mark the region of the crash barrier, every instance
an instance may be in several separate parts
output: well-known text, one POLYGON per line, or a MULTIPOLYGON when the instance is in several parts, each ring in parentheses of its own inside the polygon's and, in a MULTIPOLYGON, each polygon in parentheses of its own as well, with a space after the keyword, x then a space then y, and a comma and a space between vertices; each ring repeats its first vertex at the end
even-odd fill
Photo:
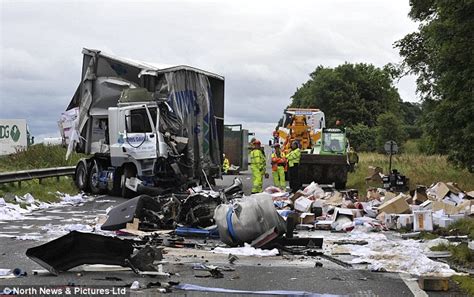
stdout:
POLYGON ((21 187, 21 182, 27 180, 38 179, 41 185, 42 179, 47 178, 56 177, 58 181, 61 176, 69 176, 75 174, 75 166, 68 166, 66 167, 59 167, 38 169, 26 170, 12 172, 8 172, 0 173, 0 184, 18 182, 18 186, 21 187))

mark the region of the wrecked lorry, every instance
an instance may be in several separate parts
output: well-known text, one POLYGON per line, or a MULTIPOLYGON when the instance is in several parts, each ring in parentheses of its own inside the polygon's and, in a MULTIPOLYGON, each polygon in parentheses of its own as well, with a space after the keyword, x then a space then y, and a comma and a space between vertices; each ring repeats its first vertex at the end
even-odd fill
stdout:
POLYGON ((83 63, 81 81, 73 97, 61 118, 59 125, 64 143, 68 145, 67 158, 73 150, 90 156, 79 161, 76 167, 74 179, 78 189, 92 194, 107 193, 128 198, 136 196, 143 190, 148 194, 160 194, 154 189, 166 189, 208 183, 221 176, 224 121, 224 78, 219 75, 188 66, 180 66, 164 68, 113 56, 97 50, 83 49, 83 63))

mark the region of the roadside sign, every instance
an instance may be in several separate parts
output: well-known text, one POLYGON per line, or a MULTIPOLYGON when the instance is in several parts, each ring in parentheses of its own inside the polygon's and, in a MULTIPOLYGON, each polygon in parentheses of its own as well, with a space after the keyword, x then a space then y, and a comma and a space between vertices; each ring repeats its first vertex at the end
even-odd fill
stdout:
POLYGON ((0 155, 5 155, 14 153, 19 150, 23 150, 27 148, 27 133, 26 120, 22 119, 0 119, 0 155))
POLYGON ((398 146, 396 142, 392 140, 388 141, 387 141, 384 146, 384 149, 387 154, 396 154, 398 151, 398 146))

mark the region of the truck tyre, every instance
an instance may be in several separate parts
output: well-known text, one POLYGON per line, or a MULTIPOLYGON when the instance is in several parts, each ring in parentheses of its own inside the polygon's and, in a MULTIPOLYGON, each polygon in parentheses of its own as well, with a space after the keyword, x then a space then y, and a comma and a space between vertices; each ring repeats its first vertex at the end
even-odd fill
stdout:
POLYGON ((126 180, 126 178, 135 177, 136 177, 136 173, 137 173, 135 168, 132 164, 128 166, 124 166, 123 171, 121 178, 122 197, 125 198, 132 198, 138 195, 137 194, 137 193, 127 188, 125 184, 126 180))
POLYGON ((99 183, 99 178, 100 172, 102 169, 99 163, 95 160, 93 160, 91 165, 90 168, 88 176, 88 183, 91 194, 97 195, 98 194, 102 194, 104 191, 100 188, 99 183))
POLYGON ((80 160, 78 164, 76 166, 74 180, 76 187, 81 191, 88 192, 89 190, 88 177, 88 173, 87 164, 86 160, 80 160))
POLYGON ((113 196, 120 197, 122 196, 122 189, 121 185, 122 171, 120 168, 117 168, 114 173, 113 176, 112 184, 110 185, 108 185, 108 190, 109 194, 113 196))

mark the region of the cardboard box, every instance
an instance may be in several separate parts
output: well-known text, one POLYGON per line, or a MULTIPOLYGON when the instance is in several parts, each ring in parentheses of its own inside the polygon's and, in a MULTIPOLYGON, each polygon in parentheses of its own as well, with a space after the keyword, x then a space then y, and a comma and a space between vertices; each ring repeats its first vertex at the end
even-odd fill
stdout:
POLYGON ((432 204, 432 208, 433 212, 441 210, 444 210, 444 214, 452 215, 455 214, 459 213, 459 210, 457 206, 451 204, 445 203, 441 201, 433 201, 432 204))
MULTIPOLYGON (((397 198, 397 194, 396 194, 392 192, 386 191, 388 192, 385 192, 384 198, 384 202, 387 201, 394 199, 396 196, 397 198)), ((410 197, 405 195, 406 198, 404 199, 410 198, 410 197)))
POLYGON ((409 213, 410 212, 410 208, 408 204, 405 199, 406 199, 406 195, 402 194, 400 194, 394 198, 390 200, 385 202, 381 205, 378 208, 379 213, 384 211, 387 215, 392 213, 397 214, 409 213))
POLYGON ((413 204, 419 205, 420 204, 424 202, 429 199, 428 198, 426 192, 426 187, 422 186, 417 186, 415 192, 414 190, 413 199, 413 204))
POLYGON ((397 224, 397 220, 398 216, 397 214, 386 214, 384 217, 384 221, 383 221, 385 225, 388 229, 396 229, 397 224))
POLYGON ((418 279, 419 286, 422 290, 429 291, 448 291, 449 289, 449 280, 448 278, 440 277, 423 276, 418 279))
POLYGON ((432 211, 415 211, 413 214, 413 230, 416 231, 433 231, 433 222, 432 211))
POLYGON ((450 191, 448 187, 445 183, 441 182, 439 182, 429 189, 428 192, 435 200, 442 200, 449 192, 450 191))
POLYGON ((325 204, 335 206, 341 206, 341 205, 343 201, 343 195, 339 192, 334 192, 329 199, 325 201, 325 204))
POLYGON ((360 202, 364 202, 372 200, 380 200, 381 196, 382 198, 381 194, 377 192, 377 189, 373 188, 374 189, 369 189, 367 192, 367 198, 363 200, 366 200, 364 201, 359 200, 360 202))
POLYGON ((474 206, 474 200, 465 200, 457 206, 459 213, 471 214, 471 207, 474 206))
POLYGON ((336 208, 333 216, 335 221, 340 217, 344 216, 349 218, 352 221, 354 217, 354 215, 351 209, 341 208, 336 208))
POLYGON ((410 228, 413 226, 414 218, 413 214, 401 214, 399 215, 398 215, 396 227, 397 229, 406 228, 410 228))
POLYGON ((297 199, 296 199, 294 203, 294 209, 300 212, 309 212, 313 201, 305 197, 301 197, 297 199))
POLYGON ((323 220, 315 223, 314 226, 316 230, 331 230, 332 226, 330 225, 334 222, 331 220, 323 220))
POLYGON ((315 214, 311 213, 303 213, 299 215, 301 216, 300 217, 299 224, 313 224, 315 220, 315 214))

